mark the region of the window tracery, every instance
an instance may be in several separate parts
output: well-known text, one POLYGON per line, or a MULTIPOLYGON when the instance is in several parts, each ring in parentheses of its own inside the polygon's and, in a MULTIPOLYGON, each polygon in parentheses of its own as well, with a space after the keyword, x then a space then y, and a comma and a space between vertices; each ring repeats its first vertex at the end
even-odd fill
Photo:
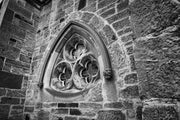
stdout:
POLYGON ((93 49, 92 50, 93 46, 86 40, 82 36, 75 34, 77 35, 73 35, 64 46, 57 59, 54 67, 52 76, 51 80, 51 84, 52 88, 58 91, 69 92, 73 93, 79 90, 83 90, 89 86, 90 85, 96 82, 100 77, 99 68, 99 64, 97 59, 97 55, 93 49))

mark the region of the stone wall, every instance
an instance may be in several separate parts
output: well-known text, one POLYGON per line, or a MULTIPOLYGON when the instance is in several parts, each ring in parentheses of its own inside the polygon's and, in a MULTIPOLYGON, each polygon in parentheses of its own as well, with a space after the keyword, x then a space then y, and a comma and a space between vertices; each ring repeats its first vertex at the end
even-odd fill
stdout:
POLYGON ((27 107, 24 108, 24 106, 26 91, 30 76, 31 69, 30 69, 33 52, 35 44, 35 36, 37 27, 36 27, 38 22, 39 18, 38 18, 40 11, 37 10, 24 1, 22 0, 9 0, 8 6, 5 13, 2 24, 0 28, 0 119, 3 120, 8 120, 6 119, 14 120, 18 120, 23 119, 23 111, 28 111, 32 109, 27 107))
MULTIPOLYGON (((40 13, 36 15, 37 11, 33 11, 26 3, 17 1, 18 6, 14 3, 9 5, 9 12, 6 18, 8 22, 2 25, 1 29, 3 29, 1 33, 12 34, 13 38, 7 38, 5 34, 6 44, 4 39, 1 43, 5 46, 16 48, 19 42, 24 43, 17 53, 11 54, 2 54, 2 71, 8 71, 5 76, 10 73, 16 74, 19 69, 13 70, 18 65, 22 70, 13 78, 21 79, 26 75, 22 81, 27 81, 28 75, 28 85, 26 93, 25 107, 12 105, 18 102, 20 105, 19 96, 14 98, 12 102, 7 96, 10 89, 6 89, 2 88, 1 107, 1 114, 7 116, 13 114, 21 114, 23 109, 26 120, 101 120, 178 120, 180 115, 180 103, 179 64, 179 19, 180 5, 178 1, 174 0, 83 0, 52 0, 52 3, 46 5, 40 13), (100 37, 104 42, 109 53, 114 75, 113 79, 109 82, 109 86, 104 85, 102 80, 88 93, 89 98, 79 101, 49 101, 43 102, 41 99, 43 92, 39 84, 40 76, 44 62, 51 47, 57 37, 63 29, 70 21, 86 24, 92 28, 100 37), (26 64, 30 65, 31 61, 31 70, 27 73, 22 73, 26 64), (29 40, 32 36, 31 32, 37 35, 34 42, 34 38, 29 40), (18 27, 18 29, 9 29, 8 25, 14 27, 18 27), (38 26, 36 33, 32 26, 38 26), (111 86, 111 81, 115 82, 115 86, 111 86), (28 61, 27 56, 28 56, 33 59, 28 61), (10 58, 12 64, 7 64, 10 58), (28 19, 29 11, 31 16, 28 19), (28 27, 23 23, 28 23, 28 27), (25 35, 20 28, 25 31, 25 35), (3 103, 4 100, 9 103, 3 103), (111 90, 115 87, 115 91, 111 90), (6 111, 2 109, 6 107, 6 111), (9 113, 10 107, 12 111, 9 113), (12 109, 16 109, 14 113, 12 109), (34 46, 30 46, 34 43, 34 46), (21 11, 26 11, 25 13, 21 11), (11 40, 11 42, 6 41, 11 40)), ((13 86, 8 87, 14 90, 13 86)), ((26 90, 20 87, 19 90, 26 90)), ((16 52, 14 50, 8 53, 16 52)), ((24 100, 24 96, 20 99, 24 100)))
POLYGON ((32 82, 27 92, 26 103, 29 106, 34 107, 34 111, 27 112, 32 119, 55 120, 128 120, 178 120, 180 114, 179 107, 180 94, 179 73, 179 52, 179 11, 180 6, 177 1, 169 0, 84 0, 53 0, 52 3, 44 7, 41 13, 40 21, 36 38, 36 43, 33 55, 33 60, 32 64, 33 76, 32 82), (108 50, 112 64, 114 75, 115 86, 104 86, 101 81, 89 95, 92 96, 92 99, 76 102, 56 102, 52 101, 46 102, 39 101, 41 90, 37 86, 44 61, 53 43, 61 31, 70 21, 74 21, 87 24, 99 35, 104 42, 108 50), (110 92, 112 87, 116 87, 116 92, 110 92), (107 99, 103 96, 104 92, 109 95, 107 99), (115 99, 108 99, 113 97, 115 99))

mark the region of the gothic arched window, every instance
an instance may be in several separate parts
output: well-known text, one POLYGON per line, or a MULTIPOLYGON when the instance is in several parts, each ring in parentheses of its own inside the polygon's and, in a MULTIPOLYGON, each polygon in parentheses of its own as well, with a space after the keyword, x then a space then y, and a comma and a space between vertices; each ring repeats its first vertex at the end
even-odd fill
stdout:
POLYGON ((57 38, 53 45, 45 62, 44 70, 42 74, 40 83, 43 84, 43 88, 52 95, 57 96, 64 98, 75 97, 84 93, 87 93, 98 81, 106 79, 111 78, 111 67, 107 50, 103 42, 97 34, 96 32, 95 32, 87 26, 74 22, 70 22, 60 34, 57 38))

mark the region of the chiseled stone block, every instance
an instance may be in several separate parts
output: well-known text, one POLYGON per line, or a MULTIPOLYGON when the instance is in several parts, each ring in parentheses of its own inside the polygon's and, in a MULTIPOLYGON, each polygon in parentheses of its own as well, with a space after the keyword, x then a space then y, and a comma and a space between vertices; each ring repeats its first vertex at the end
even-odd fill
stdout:
POLYGON ((103 111, 99 111, 98 114, 97 120, 126 120, 124 113, 120 112, 122 111, 116 110, 101 110, 103 111))

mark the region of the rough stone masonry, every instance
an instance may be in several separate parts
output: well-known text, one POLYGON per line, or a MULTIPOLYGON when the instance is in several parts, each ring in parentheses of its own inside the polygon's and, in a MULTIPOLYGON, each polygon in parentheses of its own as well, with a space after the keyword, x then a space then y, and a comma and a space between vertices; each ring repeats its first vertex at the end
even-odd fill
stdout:
POLYGON ((6 10, 0 30, 0 120, 179 120, 180 118, 180 4, 179 0, 53 0, 41 10, 36 9, 24 0, 9 0, 8 6, 6 10), (46 58, 54 42, 67 24, 72 21, 85 24, 98 34, 103 41, 107 49, 109 54, 114 76, 112 81, 109 81, 109 85, 113 81, 116 85, 112 86, 105 86, 102 79, 89 91, 88 96, 82 100, 68 101, 56 101, 50 100, 40 101, 43 92, 40 86, 39 88, 40 75, 43 70, 46 58), (112 87, 115 91, 111 92, 112 87))

